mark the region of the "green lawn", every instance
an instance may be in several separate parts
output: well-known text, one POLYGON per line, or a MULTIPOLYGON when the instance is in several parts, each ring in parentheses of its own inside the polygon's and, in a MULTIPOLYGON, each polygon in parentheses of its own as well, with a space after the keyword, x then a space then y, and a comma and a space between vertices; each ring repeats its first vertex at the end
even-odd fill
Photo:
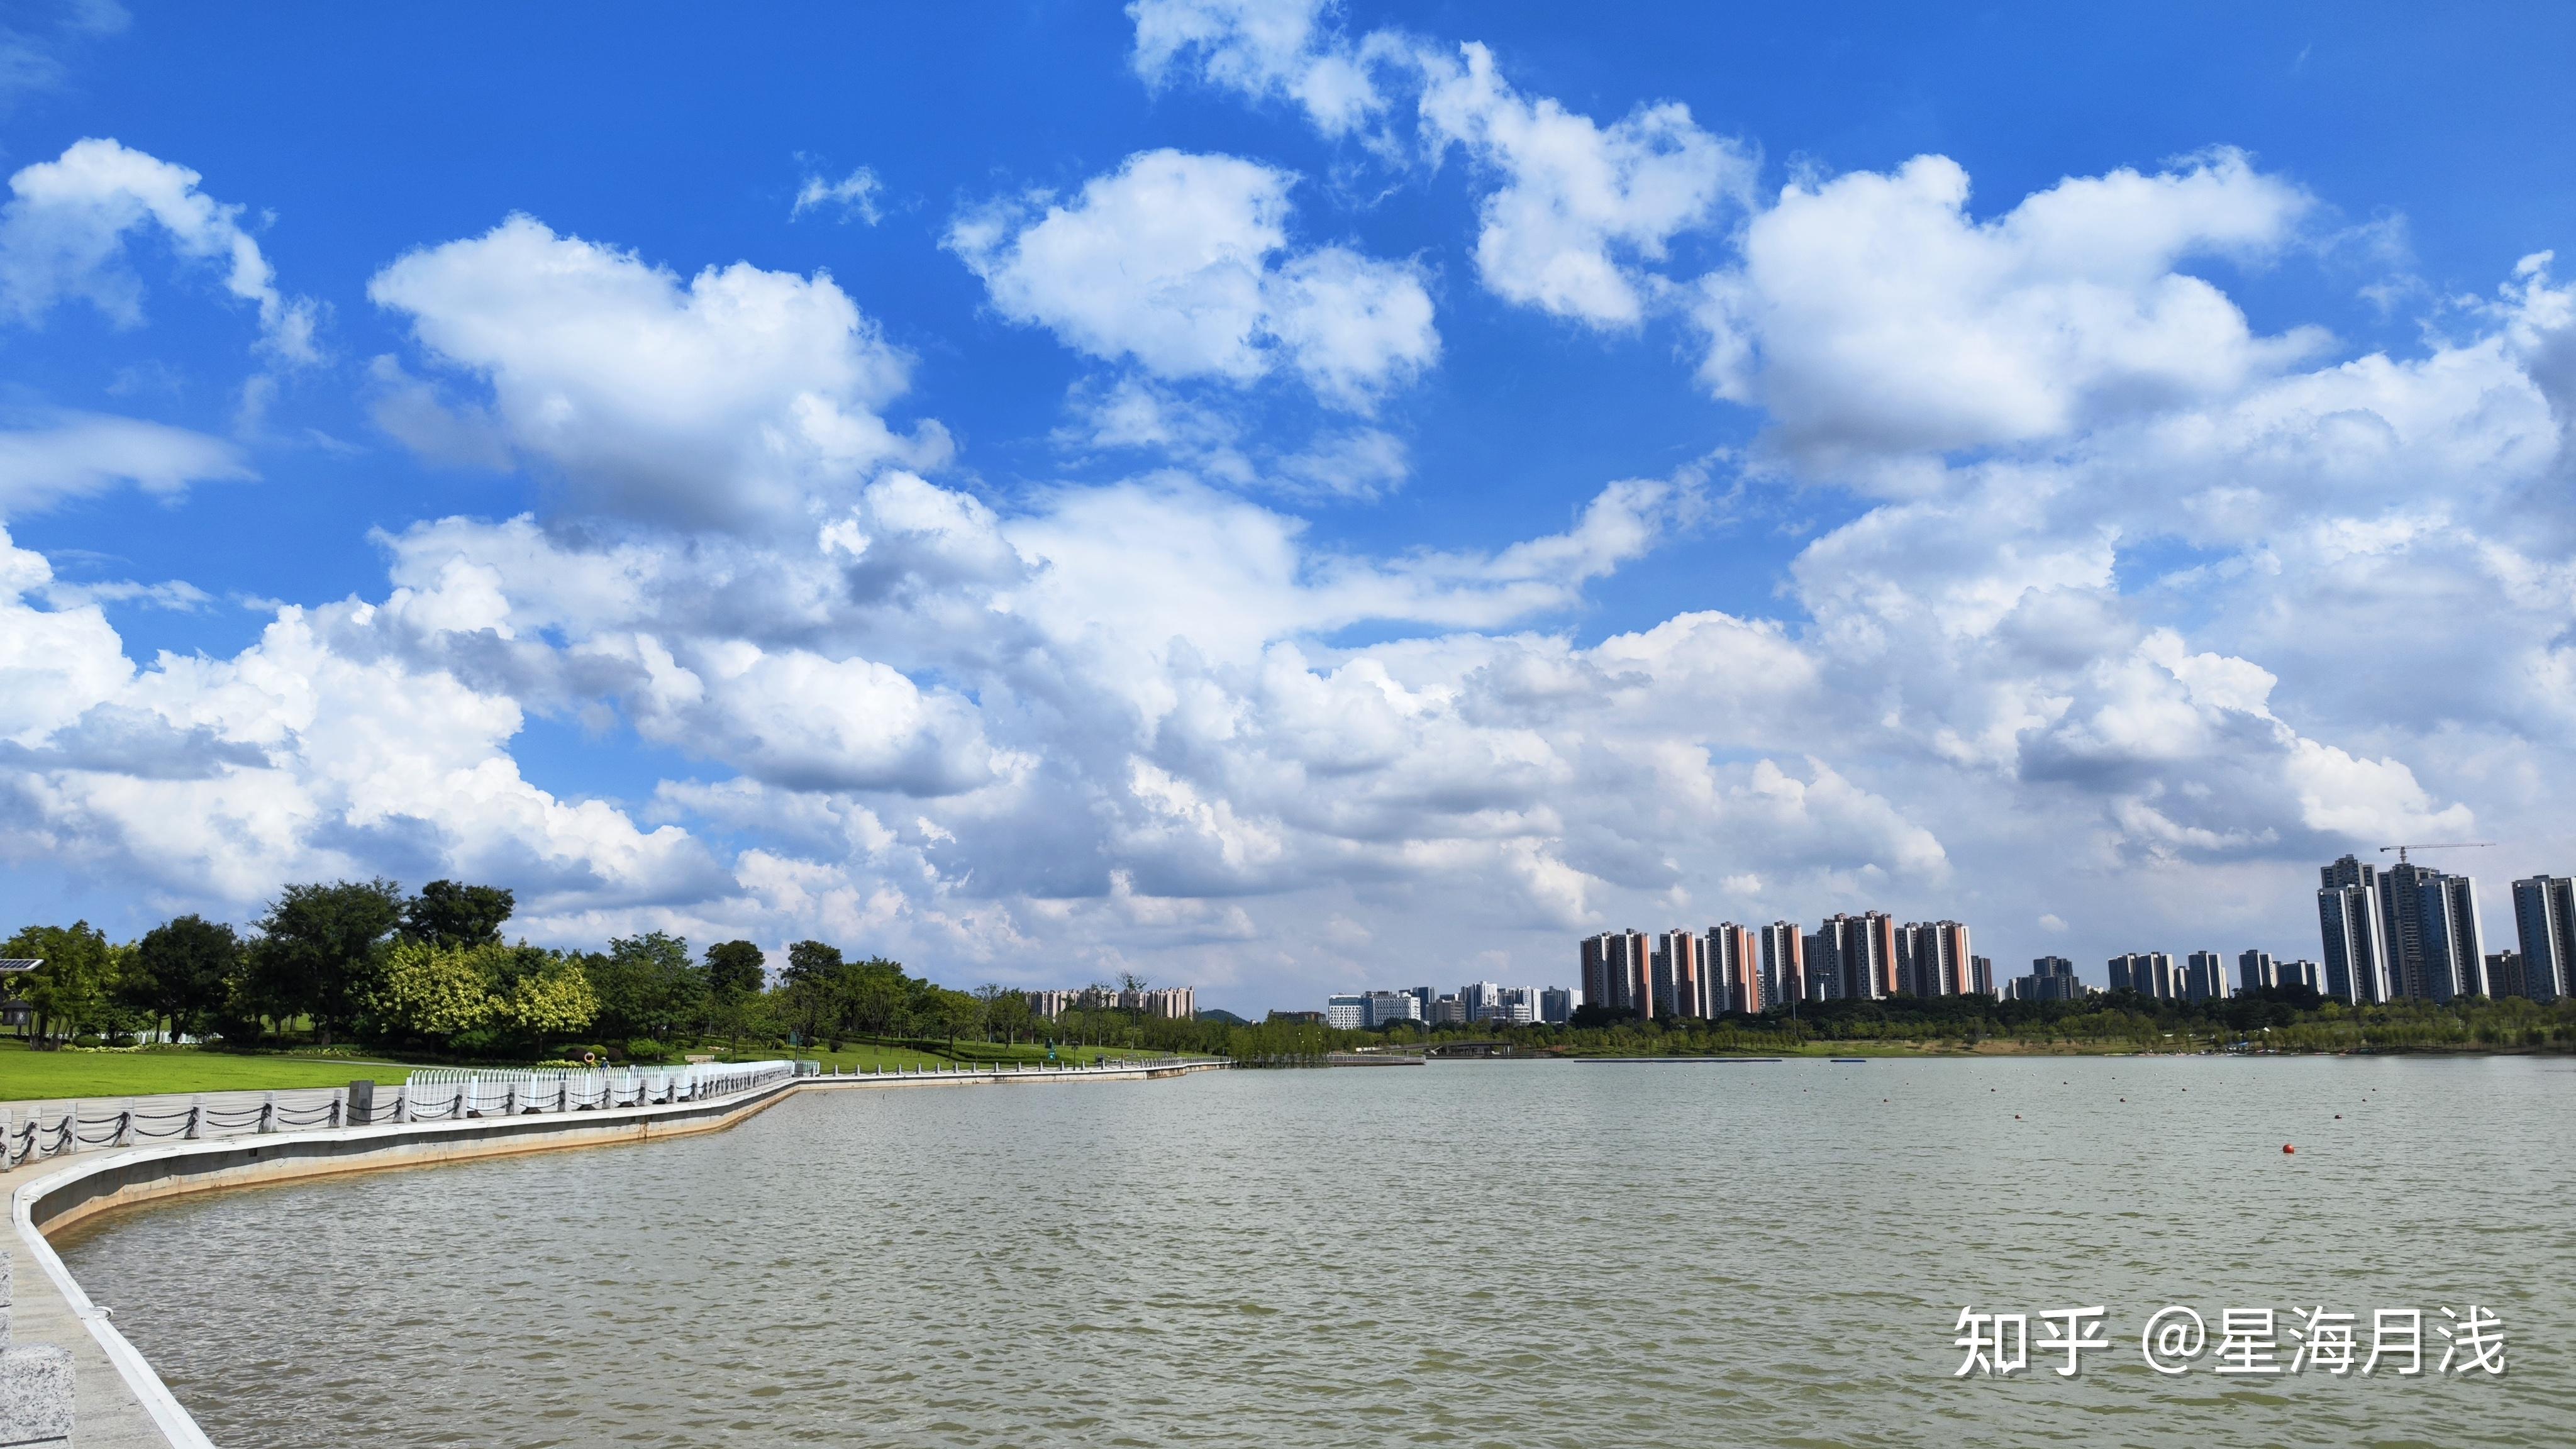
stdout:
POLYGON ((355 1079, 371 1079, 387 1086, 407 1080, 410 1068, 339 1059, 204 1051, 189 1047, 149 1048, 139 1052, 33 1051, 20 1042, 0 1037, 0 1101, 343 1086, 355 1079))

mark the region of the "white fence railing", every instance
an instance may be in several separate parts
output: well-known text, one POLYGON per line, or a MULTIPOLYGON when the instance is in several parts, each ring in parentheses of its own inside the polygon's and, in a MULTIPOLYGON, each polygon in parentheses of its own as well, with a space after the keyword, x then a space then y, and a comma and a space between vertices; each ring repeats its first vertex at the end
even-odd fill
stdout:
POLYGON ((81 1151, 163 1140, 200 1140, 295 1130, 615 1109, 708 1100, 759 1090, 795 1077, 794 1062, 767 1061, 698 1067, 668 1072, 481 1072, 429 1069, 382 1093, 317 1089, 127 1099, 18 1110, 0 1108, 0 1168, 81 1151), (450 1072, 458 1079, 422 1081, 425 1075, 450 1072))

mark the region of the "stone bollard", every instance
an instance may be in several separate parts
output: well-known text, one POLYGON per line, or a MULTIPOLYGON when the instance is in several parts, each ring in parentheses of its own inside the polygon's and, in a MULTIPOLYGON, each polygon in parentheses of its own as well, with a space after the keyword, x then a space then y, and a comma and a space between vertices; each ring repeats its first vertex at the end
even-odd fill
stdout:
POLYGON ((340 1119, 332 1124, 338 1126, 343 1121, 352 1126, 370 1125, 374 1120, 376 1083, 371 1079, 350 1081, 346 1090, 345 1115, 334 1113, 340 1119))
POLYGON ((188 1108, 183 1140, 199 1140, 202 1132, 202 1096, 192 1094, 188 1108))
POLYGON ((264 1095, 259 1114, 256 1131, 261 1134, 272 1133, 275 1129, 275 1092, 269 1092, 264 1095))
POLYGON ((14 1346, 11 1331, 12 1277, 11 1255, 0 1251, 0 1443, 20 1449, 42 1449, 70 1445, 73 1421, 73 1379, 71 1355, 66 1348, 48 1345, 14 1346))

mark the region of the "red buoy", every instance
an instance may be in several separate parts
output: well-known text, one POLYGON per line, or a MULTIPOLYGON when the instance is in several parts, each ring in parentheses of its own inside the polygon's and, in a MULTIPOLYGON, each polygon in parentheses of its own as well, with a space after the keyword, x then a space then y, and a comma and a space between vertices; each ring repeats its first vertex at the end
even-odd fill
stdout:
POLYGON ((2282 1148, 2283 1154, 2295 1154, 2295 1148, 2293 1145, 2285 1143, 2282 1148))

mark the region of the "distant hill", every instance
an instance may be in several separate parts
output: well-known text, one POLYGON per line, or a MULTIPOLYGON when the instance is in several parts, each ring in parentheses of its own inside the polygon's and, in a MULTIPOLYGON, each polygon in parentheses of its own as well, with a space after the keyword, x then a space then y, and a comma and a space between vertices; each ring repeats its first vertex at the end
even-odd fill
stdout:
POLYGON ((1196 1012, 1196 1019, 1200 1021, 1211 1021, 1234 1025, 1250 1025, 1249 1019, 1222 1009, 1204 1009, 1196 1012))

